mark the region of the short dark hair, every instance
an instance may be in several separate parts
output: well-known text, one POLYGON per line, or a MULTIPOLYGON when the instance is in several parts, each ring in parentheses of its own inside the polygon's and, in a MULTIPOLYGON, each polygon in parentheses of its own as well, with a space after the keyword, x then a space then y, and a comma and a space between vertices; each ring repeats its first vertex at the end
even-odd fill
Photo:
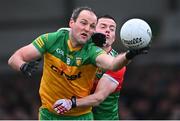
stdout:
POLYGON ((75 21, 76 21, 78 17, 81 12, 81 11, 86 10, 91 12, 95 14, 96 15, 95 11, 91 8, 86 6, 82 6, 84 7, 79 7, 73 10, 73 12, 71 18, 72 19, 75 21))
POLYGON ((102 18, 106 18, 111 19, 116 23, 116 22, 115 18, 107 14, 103 15, 102 15, 98 17, 98 20, 102 18))

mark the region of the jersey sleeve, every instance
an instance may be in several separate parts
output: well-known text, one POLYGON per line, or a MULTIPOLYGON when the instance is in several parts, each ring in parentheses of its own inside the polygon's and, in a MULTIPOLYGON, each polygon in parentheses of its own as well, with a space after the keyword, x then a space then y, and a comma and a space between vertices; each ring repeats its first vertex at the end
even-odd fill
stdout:
POLYGON ((39 51, 42 55, 44 53, 56 42, 57 38, 57 32, 53 32, 55 33, 50 33, 44 34, 35 39, 32 43, 39 51))
POLYGON ((106 52, 102 49, 99 47, 91 45, 93 46, 91 48, 89 54, 91 58, 91 62, 95 65, 96 65, 96 57, 100 55, 101 54, 105 54, 106 52))
POLYGON ((126 67, 124 67, 120 70, 115 72, 109 70, 102 76, 105 76, 114 82, 118 84, 118 88, 117 86, 116 91, 119 91, 121 89, 124 78, 125 73, 126 69, 126 67))

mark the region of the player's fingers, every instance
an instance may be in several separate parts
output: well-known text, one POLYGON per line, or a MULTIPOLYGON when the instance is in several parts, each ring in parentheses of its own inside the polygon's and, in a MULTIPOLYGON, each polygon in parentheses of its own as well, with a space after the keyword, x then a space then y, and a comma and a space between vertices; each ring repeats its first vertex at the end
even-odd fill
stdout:
POLYGON ((58 110, 62 110, 64 106, 58 106, 57 108, 58 110))
POLYGON ((67 112, 67 110, 64 106, 60 106, 58 107, 57 108, 57 113, 60 114, 65 114, 63 113, 67 112))
POLYGON ((56 103, 53 105, 53 109, 58 107, 59 106, 63 104, 61 103, 56 103))

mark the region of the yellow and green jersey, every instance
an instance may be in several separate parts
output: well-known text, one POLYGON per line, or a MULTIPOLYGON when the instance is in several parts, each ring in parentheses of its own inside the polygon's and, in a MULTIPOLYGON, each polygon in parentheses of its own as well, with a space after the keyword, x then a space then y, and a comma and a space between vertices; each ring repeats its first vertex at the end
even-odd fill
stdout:
MULTIPOLYGON (((100 48, 95 46, 94 44, 90 42, 91 40, 85 44, 82 48, 73 48, 69 39, 69 31, 67 30, 61 30, 59 31, 42 35, 33 41, 33 45, 38 49, 40 53, 44 55, 44 60, 43 73, 40 86, 40 90, 39 91, 42 103, 42 108, 46 108, 51 111, 54 112, 52 108, 53 104, 59 99, 63 99, 64 98, 69 99, 73 96, 76 96, 78 98, 84 97, 88 95, 89 95, 93 85, 93 82, 97 68, 96 69, 96 64, 95 60, 97 56, 103 53, 106 53, 100 48)), ((87 113, 91 111, 91 107, 87 107, 83 108, 77 107, 64 114, 64 115, 71 116, 76 116, 81 115, 87 113)))

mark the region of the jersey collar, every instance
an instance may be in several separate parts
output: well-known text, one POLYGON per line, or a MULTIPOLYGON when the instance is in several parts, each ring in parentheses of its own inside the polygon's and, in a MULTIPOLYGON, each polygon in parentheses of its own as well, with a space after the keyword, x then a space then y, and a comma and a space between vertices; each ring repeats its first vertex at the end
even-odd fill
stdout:
POLYGON ((67 40, 69 41, 67 43, 70 50, 71 51, 77 51, 81 49, 83 47, 75 47, 75 49, 72 45, 71 40, 67 40))

